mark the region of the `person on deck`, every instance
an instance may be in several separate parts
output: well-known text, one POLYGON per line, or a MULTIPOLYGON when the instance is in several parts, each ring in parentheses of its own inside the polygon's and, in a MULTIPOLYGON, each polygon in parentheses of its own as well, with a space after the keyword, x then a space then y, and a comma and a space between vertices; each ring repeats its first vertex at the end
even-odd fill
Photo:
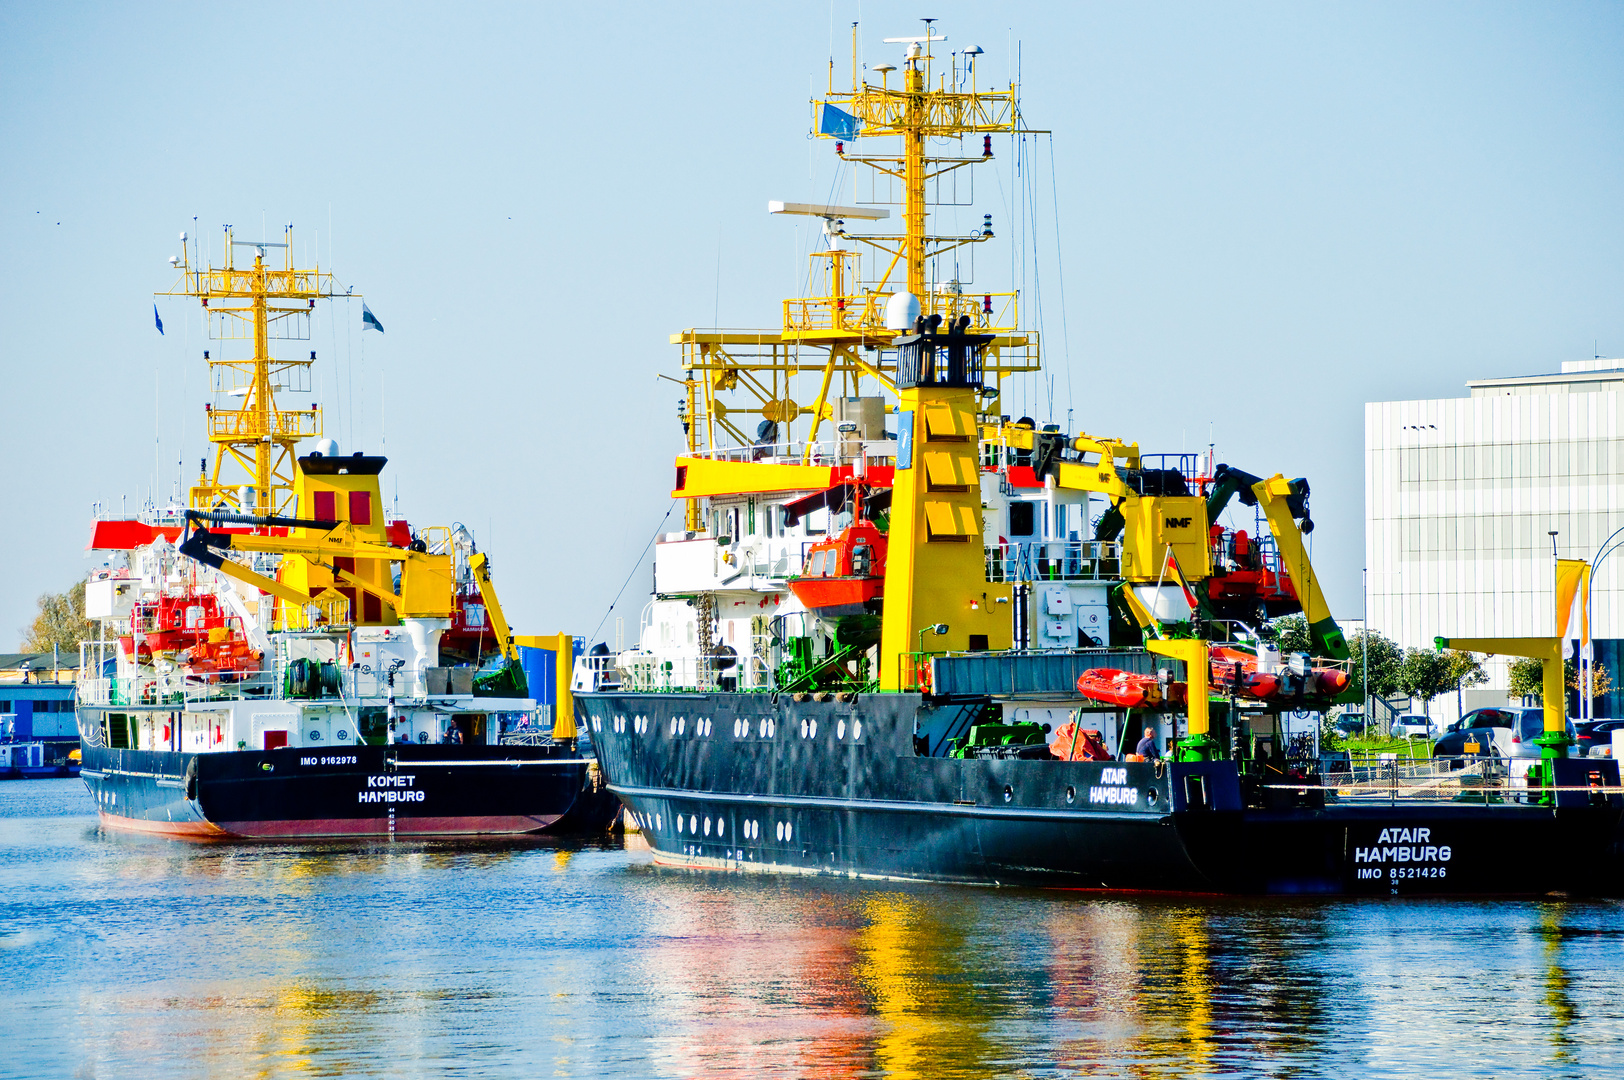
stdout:
POLYGON ((458 745, 462 744, 463 740, 462 733, 459 727, 454 723, 448 726, 445 736, 445 742, 449 744, 458 745))
POLYGON ((1145 760, 1155 760, 1161 757, 1158 749, 1155 728, 1147 726, 1144 730, 1144 736, 1137 745, 1135 753, 1145 760))

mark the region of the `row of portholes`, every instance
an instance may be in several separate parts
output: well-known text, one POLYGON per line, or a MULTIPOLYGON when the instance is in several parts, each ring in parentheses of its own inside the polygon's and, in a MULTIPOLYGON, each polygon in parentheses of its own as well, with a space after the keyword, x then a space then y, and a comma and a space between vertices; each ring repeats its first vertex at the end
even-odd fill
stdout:
POLYGON ((803 719, 801 723, 800 730, 801 737, 804 739, 816 737, 817 729, 817 723, 816 719, 803 719))
MULTIPOLYGON (((851 736, 854 741, 861 738, 862 725, 860 720, 854 718, 851 723, 850 728, 851 736)), ((842 719, 837 723, 837 739, 844 740, 847 730, 846 720, 842 719)))
MULTIPOLYGON (((733 734, 735 738, 746 738, 750 736, 752 727, 751 722, 748 718, 736 718, 733 725, 733 734)), ((759 722, 757 732, 759 738, 770 738, 775 736, 776 730, 776 721, 771 718, 762 718, 759 722)))
MULTIPOLYGON (((700 736, 709 736, 713 729, 713 722, 707 718, 698 718, 695 723, 695 735, 700 736)), ((673 736, 684 735, 686 730, 686 718, 679 716, 671 720, 669 726, 669 734, 673 736)))
MULTIPOLYGON (((673 818, 675 829, 680 833, 685 832, 696 835, 711 836, 714 828, 714 834, 719 838, 725 835, 726 821, 719 817, 715 819, 706 816, 703 821, 696 815, 679 815, 673 818)), ((779 842, 790 842, 793 837, 793 823, 780 821, 775 824, 775 836, 779 842)), ((760 840, 760 822, 752 819, 744 822, 741 828, 746 839, 760 840)), ((656 830, 664 830, 663 814, 657 813, 654 820, 656 830)))

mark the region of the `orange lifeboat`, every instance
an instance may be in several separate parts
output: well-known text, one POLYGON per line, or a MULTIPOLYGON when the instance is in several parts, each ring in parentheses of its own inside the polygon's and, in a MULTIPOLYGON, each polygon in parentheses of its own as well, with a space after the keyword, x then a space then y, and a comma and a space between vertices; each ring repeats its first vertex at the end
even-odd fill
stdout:
MULTIPOLYGON (((855 519, 838 534, 810 546, 800 575, 788 579, 789 588, 809 611, 824 619, 877 614, 881 612, 888 538, 865 514, 865 485, 856 480, 847 481, 855 519)), ((821 493, 801 502, 828 505, 830 493, 821 493)))
POLYGON ((1093 668, 1079 675, 1076 686, 1079 694, 1092 700, 1129 708, 1152 706, 1162 702, 1162 692, 1155 676, 1107 668, 1093 668))

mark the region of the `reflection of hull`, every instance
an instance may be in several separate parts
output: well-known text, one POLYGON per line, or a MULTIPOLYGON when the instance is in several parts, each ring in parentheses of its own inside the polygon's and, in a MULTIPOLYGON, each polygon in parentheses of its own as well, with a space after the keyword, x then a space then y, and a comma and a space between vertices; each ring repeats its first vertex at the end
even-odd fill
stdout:
POLYGON ((302 748, 194 754, 164 751, 133 751, 84 746, 83 774, 104 825, 124 830, 194 838, 291 838, 365 836, 508 835, 557 830, 572 823, 584 828, 607 826, 615 808, 604 804, 595 814, 583 812, 595 793, 588 761, 558 746, 364 746, 317 750, 302 748))
POLYGON ((884 577, 809 577, 792 579, 788 583, 794 594, 809 611, 822 618, 831 619, 856 615, 873 614, 879 612, 884 583, 884 577))
MULTIPOLYGON (((1242 807, 1240 778, 1233 763, 1166 764, 920 756, 915 732, 934 755, 980 715, 984 703, 931 704, 915 694, 871 695, 852 701, 801 701, 742 693, 630 694, 578 694, 577 709, 589 720, 609 785, 635 815, 657 863, 790 873, 1131 890, 1309 893, 1531 893, 1592 890, 1624 804, 1617 796, 1592 806, 1587 795, 1558 811, 1520 803, 1485 807, 1449 803, 1296 805, 1270 810, 1242 807), (1517 859, 1506 858, 1509 837, 1516 837, 1517 859)), ((1563 783, 1584 784, 1577 772, 1563 783)))

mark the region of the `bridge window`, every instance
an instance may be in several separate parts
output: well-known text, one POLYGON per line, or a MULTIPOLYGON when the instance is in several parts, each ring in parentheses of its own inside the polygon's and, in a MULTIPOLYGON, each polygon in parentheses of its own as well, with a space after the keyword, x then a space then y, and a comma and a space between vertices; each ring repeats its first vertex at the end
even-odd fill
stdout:
POLYGON ((1030 502, 1011 502, 1008 507, 1010 536, 1027 537, 1032 536, 1035 530, 1035 505, 1030 502))

